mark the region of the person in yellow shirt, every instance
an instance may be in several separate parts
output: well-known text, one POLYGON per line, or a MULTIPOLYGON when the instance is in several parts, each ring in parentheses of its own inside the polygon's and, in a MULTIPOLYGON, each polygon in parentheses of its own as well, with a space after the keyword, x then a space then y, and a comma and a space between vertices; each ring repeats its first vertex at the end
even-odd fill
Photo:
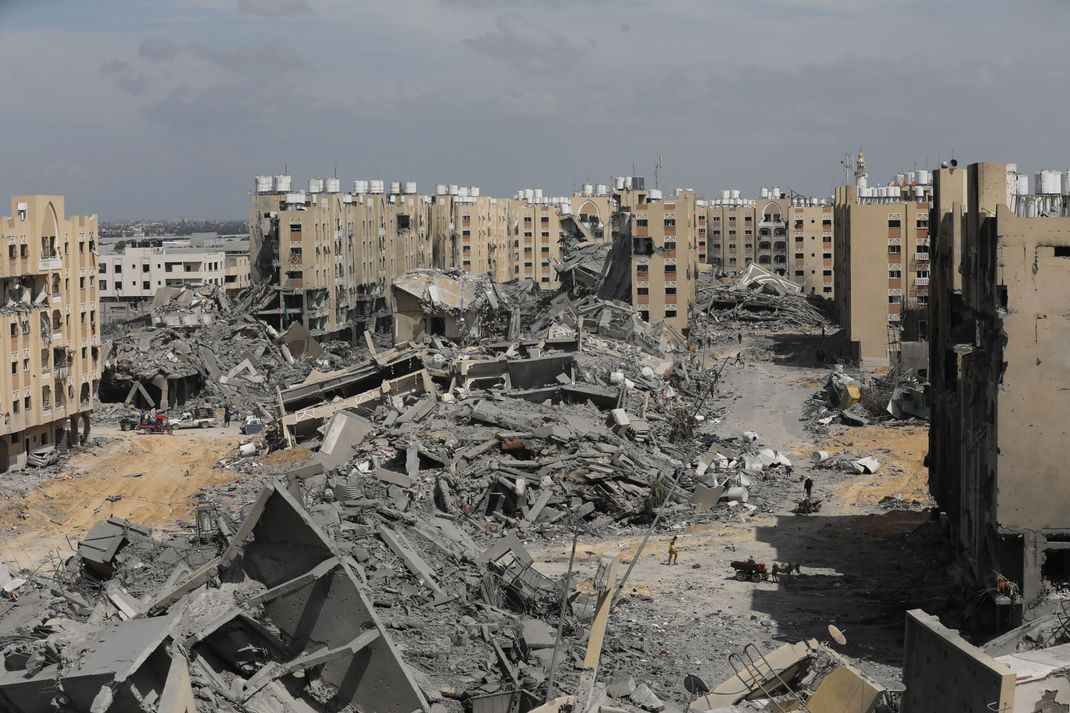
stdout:
POLYGON ((669 544, 669 552, 667 565, 668 564, 672 565, 677 563, 678 553, 676 546, 677 537, 675 535, 671 540, 669 544))

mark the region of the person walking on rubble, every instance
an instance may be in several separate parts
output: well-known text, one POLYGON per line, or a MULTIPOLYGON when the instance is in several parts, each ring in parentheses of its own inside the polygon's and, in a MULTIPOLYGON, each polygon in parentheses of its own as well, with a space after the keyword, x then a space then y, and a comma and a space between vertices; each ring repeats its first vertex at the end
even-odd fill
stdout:
POLYGON ((806 495, 808 501, 811 497, 813 485, 813 481, 811 477, 807 477, 804 482, 804 488, 806 495))
POLYGON ((231 413, 230 409, 229 404, 225 404, 224 411, 224 427, 229 428, 231 421, 231 413))
POLYGON ((670 565, 677 564, 678 555, 678 551, 676 547, 677 536, 673 536, 669 544, 668 564, 670 565))
POLYGON ((741 345, 742 344, 743 336, 741 331, 740 330, 737 334, 737 340, 739 345, 741 345))

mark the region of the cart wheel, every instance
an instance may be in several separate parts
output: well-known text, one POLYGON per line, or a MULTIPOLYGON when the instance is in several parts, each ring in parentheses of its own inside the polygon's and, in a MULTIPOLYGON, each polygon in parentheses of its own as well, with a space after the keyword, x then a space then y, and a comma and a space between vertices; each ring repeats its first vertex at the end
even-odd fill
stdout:
POLYGON ((735 574, 735 579, 739 581, 746 581, 747 577, 745 572, 741 570, 737 570, 735 574))
POLYGON ((760 583, 762 580, 762 575, 756 571, 751 574, 751 581, 755 583, 760 583))

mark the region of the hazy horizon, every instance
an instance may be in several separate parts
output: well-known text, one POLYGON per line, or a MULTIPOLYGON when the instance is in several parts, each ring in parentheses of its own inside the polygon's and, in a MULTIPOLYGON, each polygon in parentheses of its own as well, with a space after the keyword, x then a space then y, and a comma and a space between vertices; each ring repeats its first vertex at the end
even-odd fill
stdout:
POLYGON ((480 186, 484 194, 507 196, 526 186, 559 195, 633 171, 652 182, 656 156, 663 156, 662 188, 691 187, 710 197, 729 187, 753 196, 765 184, 825 197, 843 178, 841 155, 865 148, 872 183, 884 182, 898 171, 936 167, 941 159, 1011 161, 1029 171, 1070 166, 1070 158, 1052 154, 1046 145, 1068 127, 1070 111, 1055 50, 1070 24, 1070 5, 1064 0, 900 2, 865 0, 662 0, 403 0, 391 3, 353 3, 336 0, 95 0, 8 0, 0 5, 0 57, 9 141, 3 142, 0 200, 19 193, 62 193, 71 213, 97 213, 104 221, 175 218, 243 219, 254 175, 289 172, 300 187, 309 176, 339 175, 346 190, 354 179, 416 180, 421 192, 432 192, 438 182, 480 186))

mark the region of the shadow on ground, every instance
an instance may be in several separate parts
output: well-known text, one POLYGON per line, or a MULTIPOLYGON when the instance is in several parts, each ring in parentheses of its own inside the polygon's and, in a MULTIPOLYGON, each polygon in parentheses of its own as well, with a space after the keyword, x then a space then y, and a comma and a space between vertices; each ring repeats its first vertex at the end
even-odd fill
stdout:
POLYGON ((801 564, 801 574, 781 579, 776 589, 754 588, 751 608, 768 616, 775 623, 777 640, 789 642, 813 638, 829 642, 827 624, 834 624, 846 633, 847 645, 834 647, 850 655, 896 666, 901 665, 905 611, 918 607, 939 615, 948 607, 951 588, 946 570, 951 560, 951 546, 940 522, 929 522, 927 512, 891 511, 882 514, 853 516, 778 516, 776 525, 756 528, 758 540, 774 546, 777 561, 801 564))
POLYGON ((818 334, 781 333, 770 336, 770 349, 773 363, 784 366, 800 366, 821 368, 835 364, 836 337, 832 334, 825 336, 818 334))

